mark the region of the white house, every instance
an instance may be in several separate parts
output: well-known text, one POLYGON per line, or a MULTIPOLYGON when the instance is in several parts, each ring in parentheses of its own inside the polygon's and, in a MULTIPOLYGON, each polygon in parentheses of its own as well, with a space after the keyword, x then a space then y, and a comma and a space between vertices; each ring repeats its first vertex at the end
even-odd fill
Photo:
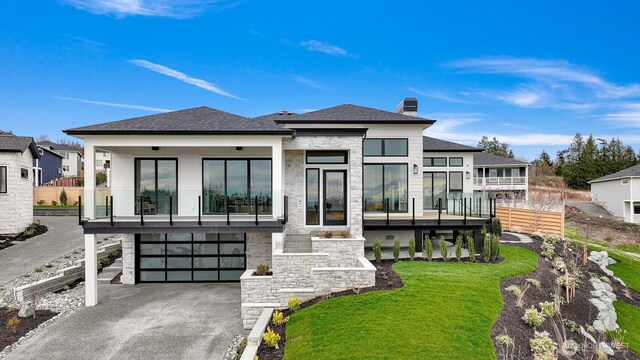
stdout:
POLYGON ((81 152, 66 145, 56 143, 49 141, 43 141, 36 144, 39 146, 55 152, 63 156, 62 165, 62 172, 64 177, 74 177, 81 176, 83 167, 83 156, 81 152))
POLYGON ((28 226, 33 223, 33 176, 32 165, 34 159, 39 159, 39 154, 34 139, 30 137, 17 136, 7 133, 0 132, 0 234, 17 234, 21 232, 28 226))
MULTIPOLYGON (((111 152, 111 196, 107 199, 95 186, 94 172, 85 172, 85 193, 83 197, 86 262, 86 304, 97 304, 96 271, 96 234, 124 233, 122 282, 132 284, 146 282, 241 282, 242 316, 245 326, 251 326, 264 307, 280 307, 292 296, 305 300, 335 291, 370 286, 375 283, 375 268, 364 256, 364 248, 373 238, 400 235, 405 246, 410 235, 417 239, 417 252, 422 250, 423 239, 435 231, 472 230, 479 242, 481 229, 491 216, 491 199, 457 195, 457 213, 444 207, 433 209, 433 198, 445 197, 439 202, 447 202, 448 193, 430 194, 430 205, 424 206, 425 154, 423 132, 436 121, 417 117, 417 100, 405 99, 391 112, 347 104, 302 114, 284 111, 255 118, 248 118, 205 107, 196 108, 65 130, 67 134, 84 139, 86 163, 94 163, 96 149, 111 152), (262 262, 271 266, 273 276, 253 276, 254 269, 262 262)), ((463 191, 471 193, 472 149, 448 158, 463 157, 462 166, 454 158, 451 174, 462 170, 463 191)))
POLYGON ((590 181, 592 202, 601 204, 615 215, 623 218, 627 222, 640 224, 640 164, 609 175, 590 181))
POLYGON ((474 171, 473 176, 474 192, 488 193, 499 202, 508 203, 520 203, 528 201, 528 163, 512 158, 500 156, 484 152, 473 154, 473 163, 474 171))

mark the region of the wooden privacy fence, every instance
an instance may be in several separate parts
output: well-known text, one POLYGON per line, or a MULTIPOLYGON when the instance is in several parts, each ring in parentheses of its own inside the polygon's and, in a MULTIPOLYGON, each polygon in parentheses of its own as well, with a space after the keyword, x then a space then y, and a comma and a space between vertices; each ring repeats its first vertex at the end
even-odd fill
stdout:
POLYGON ((33 188, 34 193, 33 200, 33 205, 38 205, 38 201, 44 201, 43 205, 51 205, 51 202, 54 201, 59 204, 60 204, 59 196, 63 188, 67 194, 67 204, 72 205, 78 200, 78 196, 83 195, 84 187, 72 187, 50 186, 42 186, 33 188))
POLYGON ((547 234, 554 234, 564 238, 564 212, 551 212, 517 208, 496 207, 496 215, 501 221, 503 229, 528 233, 532 233, 538 231, 547 234))

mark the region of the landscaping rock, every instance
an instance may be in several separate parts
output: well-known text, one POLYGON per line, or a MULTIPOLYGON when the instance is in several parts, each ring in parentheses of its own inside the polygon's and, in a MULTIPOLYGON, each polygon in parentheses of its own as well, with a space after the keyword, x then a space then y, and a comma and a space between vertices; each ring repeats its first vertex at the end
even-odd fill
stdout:
POLYGON ((626 285, 622 280, 617 277, 615 277, 613 271, 607 269, 607 266, 618 262, 614 259, 610 258, 607 251, 591 251, 588 257, 589 260, 597 264, 604 273, 611 277, 625 287, 626 285))
POLYGON ((20 309, 18 313, 18 317, 23 318, 28 318, 33 316, 34 314, 34 310, 30 307, 32 306, 23 305, 20 309))
POLYGON ((611 356, 615 355, 613 350, 609 345, 604 342, 600 342, 598 346, 600 348, 608 355, 611 356))
POLYGON ((594 344, 596 344, 597 343, 594 337, 585 330, 583 326, 580 326, 580 333, 586 338, 594 344))
POLYGON ((593 326, 597 331, 602 332, 614 331, 619 328, 617 321, 617 315, 613 303, 616 299, 616 296, 611 286, 597 278, 591 278, 590 281, 594 290, 590 292, 593 297, 589 301, 598 309, 597 319, 594 321, 593 326))

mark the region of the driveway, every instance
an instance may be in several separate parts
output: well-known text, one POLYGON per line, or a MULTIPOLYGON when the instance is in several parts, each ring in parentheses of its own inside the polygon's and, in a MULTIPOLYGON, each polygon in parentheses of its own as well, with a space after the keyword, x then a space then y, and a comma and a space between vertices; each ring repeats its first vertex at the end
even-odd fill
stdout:
POLYGON ((5 249, 0 252, 0 284, 3 284, 16 278, 36 268, 65 255, 66 254, 84 246, 84 240, 82 227, 78 225, 78 218, 65 216, 49 216, 45 217, 36 217, 35 220, 48 227, 48 231, 38 236, 28 239, 23 242, 14 242, 14 245, 5 249))
POLYGON ((595 203, 582 201, 566 201, 566 205, 572 206, 576 208, 590 216, 594 216, 611 220, 622 220, 612 214, 606 209, 600 205, 595 203))
POLYGON ((106 284, 98 287, 99 303, 96 307, 83 307, 53 323, 37 333, 8 355, 7 360, 32 359, 221 359, 235 335, 245 333, 240 318, 240 284, 161 284, 115 285, 106 284))

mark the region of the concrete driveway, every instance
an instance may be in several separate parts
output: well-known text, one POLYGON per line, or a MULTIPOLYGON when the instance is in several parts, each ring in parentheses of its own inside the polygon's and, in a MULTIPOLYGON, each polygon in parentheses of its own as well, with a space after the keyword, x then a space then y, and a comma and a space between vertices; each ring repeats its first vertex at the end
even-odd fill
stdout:
POLYGON ((51 324, 36 334, 11 353, 6 359, 198 359, 221 359, 235 335, 245 333, 240 318, 240 284, 143 284, 139 285, 103 285, 98 288, 99 304, 94 307, 83 307, 51 324))
POLYGON ((45 217, 36 217, 35 220, 48 227, 48 231, 45 233, 21 242, 15 242, 13 246, 0 251, 0 284, 3 284, 16 278, 34 269, 73 251, 84 246, 83 228, 79 226, 77 217, 61 216, 49 216, 45 217))

